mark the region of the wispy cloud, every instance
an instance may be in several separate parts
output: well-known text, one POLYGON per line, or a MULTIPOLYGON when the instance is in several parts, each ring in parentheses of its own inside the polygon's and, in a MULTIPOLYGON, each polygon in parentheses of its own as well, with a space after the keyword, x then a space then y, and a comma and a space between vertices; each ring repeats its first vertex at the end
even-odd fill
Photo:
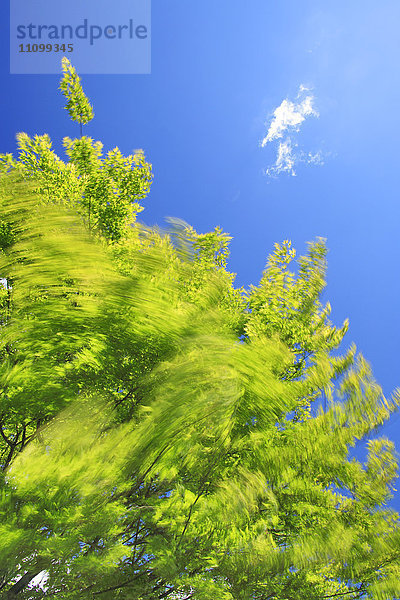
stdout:
POLYGON ((279 143, 278 147, 276 160, 274 165, 266 170, 267 175, 275 175, 279 173, 284 172, 295 174, 294 168, 295 164, 295 159, 294 150, 290 137, 284 141, 279 143))
POLYGON ((275 109, 266 135, 261 142, 261 146, 264 147, 268 144, 272 143, 276 143, 276 158, 274 164, 266 169, 266 174, 270 176, 275 176, 281 173, 287 173, 292 175, 296 175, 295 167, 298 163, 319 164, 323 164, 322 152, 318 152, 314 154, 298 150, 298 145, 296 141, 302 123, 309 117, 318 117, 319 115, 314 105, 315 98, 310 89, 303 85, 300 85, 295 103, 287 98, 275 109))

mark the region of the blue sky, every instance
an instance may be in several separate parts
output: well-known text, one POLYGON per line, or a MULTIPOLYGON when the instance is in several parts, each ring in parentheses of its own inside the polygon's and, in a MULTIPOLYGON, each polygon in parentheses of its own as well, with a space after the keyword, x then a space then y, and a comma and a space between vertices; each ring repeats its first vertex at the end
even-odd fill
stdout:
MULTIPOLYGON (((283 0, 279 2, 226 0, 152 0, 152 71, 150 75, 83 75, 83 87, 94 105, 95 117, 83 133, 103 142, 105 151, 118 146, 125 154, 142 147, 153 166, 155 181, 140 218, 148 224, 163 224, 166 216, 181 217, 202 233, 219 225, 232 235, 230 269, 237 274, 237 285, 257 284, 274 243, 289 238, 300 253, 305 251, 307 241, 326 236, 329 252, 328 286, 323 297, 332 303, 332 320, 339 325, 347 316, 351 321, 345 344, 354 341, 372 365, 376 377, 387 395, 400 384, 399 237, 398 149, 400 136, 400 34, 400 3, 396 0, 380 1, 283 0), (276 168, 277 151, 290 138, 295 175, 276 168), (279 117, 282 136, 261 147, 274 118, 279 117), (296 127, 284 127, 297 121, 293 114, 305 117, 296 127), (311 114, 303 103, 308 97, 311 114)), ((62 136, 78 136, 78 129, 68 120, 56 75, 9 75, 8 2, 0 3, 1 36, 0 41, 1 115, 0 152, 15 152, 15 132, 48 133, 60 154, 62 136)), ((382 431, 400 445, 399 419, 396 415, 382 431)))

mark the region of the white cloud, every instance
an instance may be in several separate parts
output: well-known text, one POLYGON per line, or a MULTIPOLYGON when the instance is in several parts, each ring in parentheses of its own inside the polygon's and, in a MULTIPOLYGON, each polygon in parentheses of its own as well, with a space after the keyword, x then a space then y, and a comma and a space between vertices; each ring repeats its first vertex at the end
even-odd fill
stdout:
POLYGON ((299 87, 299 90, 298 97, 300 96, 302 92, 306 91, 310 91, 313 89, 308 87, 303 84, 302 83, 299 87))
POLYGON ((273 176, 278 174, 282 172, 286 172, 295 175, 294 167, 296 160, 295 161, 294 149, 291 142, 290 137, 284 141, 279 143, 277 154, 276 162, 273 166, 266 169, 267 175, 273 176))
POLYGON ((303 161, 308 163, 310 163, 308 164, 322 165, 324 164, 324 159, 323 155, 321 151, 319 151, 314 154, 313 154, 309 152, 307 155, 307 160, 303 161))
POLYGON ((319 116, 313 106, 314 97, 308 94, 301 102, 296 104, 286 99, 274 110, 274 116, 267 133, 261 143, 262 148, 268 143, 276 139, 282 138, 285 132, 290 129, 298 133, 300 126, 308 116, 319 116))
POLYGON ((314 97, 309 88, 302 84, 297 95, 296 102, 291 101, 287 98, 275 109, 266 135, 261 142, 261 146, 264 147, 269 143, 278 142, 276 150, 276 156, 275 163, 266 169, 266 174, 270 176, 275 176, 280 173, 285 172, 292 175, 296 175, 295 169, 295 165, 300 162, 311 164, 323 164, 322 156, 321 152, 304 154, 306 153, 296 150, 298 144, 294 141, 297 135, 303 122, 309 117, 318 117, 319 115, 314 106, 314 97))

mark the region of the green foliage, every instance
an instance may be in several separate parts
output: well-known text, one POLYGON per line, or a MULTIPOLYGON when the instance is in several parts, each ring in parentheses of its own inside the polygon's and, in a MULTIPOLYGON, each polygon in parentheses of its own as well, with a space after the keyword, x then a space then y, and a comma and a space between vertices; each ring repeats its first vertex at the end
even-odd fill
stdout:
MULTIPOLYGON (((73 140, 67 137, 63 139, 69 162, 62 161, 52 149, 52 142, 47 134, 30 138, 26 133, 18 133, 17 138, 19 154, 17 161, 9 155, 0 156, 0 168, 3 173, 13 170, 19 173, 21 178, 31 179, 34 184, 34 191, 38 193, 44 203, 65 204, 72 206, 83 216, 92 232, 97 232, 111 242, 118 241, 121 237, 129 235, 127 226, 134 222, 137 214, 143 210, 140 200, 146 197, 150 189, 152 178, 151 166, 145 159, 143 151, 139 150, 133 155, 125 157, 117 147, 107 153, 106 157, 102 159, 102 144, 86 137, 73 140)), ((11 243, 9 225, 2 221, 0 225, 0 242, 2 246, 11 243)))
POLYGON ((81 124, 86 124, 92 120, 94 115, 93 107, 90 104, 88 99, 84 93, 78 76, 75 69, 67 58, 63 56, 62 63, 63 76, 60 85, 60 90, 67 99, 67 103, 65 108, 68 112, 72 120, 81 124))
POLYGON ((325 284, 326 245, 318 239, 297 262, 297 275, 287 270, 296 255, 289 241, 275 247, 259 285, 246 290, 234 288, 234 275, 227 271, 230 237, 219 228, 202 235, 184 223, 173 219, 167 232, 145 227, 134 220, 150 187, 151 171, 141 151, 125 158, 117 148, 102 159, 102 144, 86 137, 63 140, 69 160, 66 164, 53 153, 49 137, 19 134, 19 157, 0 156, 1 276, 8 281, 8 290, 1 288, 0 455, 0 590, 5 598, 119 599, 270 600, 337 598, 391 598, 399 594, 399 516, 386 507, 398 469, 393 442, 370 436, 400 406, 399 392, 385 400, 365 359, 352 348, 342 356, 337 352, 348 325, 337 328, 328 321, 330 307, 321 305, 320 296, 325 284), (366 438, 368 454, 365 464, 349 457, 349 449, 366 438), (27 585, 42 570, 48 576, 44 587, 27 585))

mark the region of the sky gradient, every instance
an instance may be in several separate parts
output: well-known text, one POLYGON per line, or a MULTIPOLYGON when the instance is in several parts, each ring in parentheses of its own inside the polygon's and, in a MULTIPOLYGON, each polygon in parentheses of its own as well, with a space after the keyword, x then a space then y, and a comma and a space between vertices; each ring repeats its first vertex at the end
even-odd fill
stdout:
MULTIPOLYGON (((152 0, 152 71, 150 75, 82 75, 83 88, 94 106, 95 117, 83 133, 103 142, 105 152, 117 146, 125 154, 142 147, 154 170, 154 183, 140 218, 144 223, 163 225, 166 216, 181 217, 201 233, 219 225, 233 236, 229 269, 237 274, 236 285, 257 284, 274 243, 290 238, 300 254, 306 250, 306 243, 321 235, 328 241, 328 285, 322 299, 332 304, 332 321, 339 326, 347 316, 351 322, 344 346, 354 342, 370 363, 387 396, 400 383, 399 245, 399 172, 400 104, 400 4, 397 0, 377 2, 369 0, 344 1, 286 0, 280 2, 225 0, 218 1, 152 0)), ((1 44, 0 60, 1 110, 0 152, 16 152, 15 133, 23 131, 30 135, 48 133, 57 152, 63 156, 62 136, 78 137, 80 129, 69 121, 58 86, 61 75, 9 75, 9 22, 8 1, 0 4, 1 44)), ((397 415, 380 431, 400 445, 400 420, 397 415)), ((399 497, 392 504, 400 509, 399 497)))

